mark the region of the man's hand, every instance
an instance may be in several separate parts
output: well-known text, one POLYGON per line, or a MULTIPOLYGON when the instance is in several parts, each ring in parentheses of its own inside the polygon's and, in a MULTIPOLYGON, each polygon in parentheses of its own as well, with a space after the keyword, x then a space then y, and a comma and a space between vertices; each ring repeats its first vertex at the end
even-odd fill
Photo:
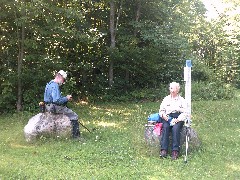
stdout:
POLYGON ((69 102, 70 101, 72 100, 72 95, 68 95, 66 96, 69 102))

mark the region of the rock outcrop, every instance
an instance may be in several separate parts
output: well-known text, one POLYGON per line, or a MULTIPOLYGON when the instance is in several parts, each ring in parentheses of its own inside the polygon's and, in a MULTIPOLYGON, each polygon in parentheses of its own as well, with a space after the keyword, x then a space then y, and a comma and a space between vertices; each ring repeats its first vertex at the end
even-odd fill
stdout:
POLYGON ((44 113, 40 113, 36 115, 29 119, 28 123, 24 128, 24 133, 26 141, 29 142, 35 141, 37 137, 43 136, 54 137, 70 137, 71 135, 71 130, 72 128, 70 119, 65 115, 63 114, 54 114, 46 112, 44 113))
MULTIPOLYGON (((198 136, 196 132, 192 127, 188 127, 188 130, 187 127, 183 126, 180 136, 180 146, 182 151, 184 151, 186 144, 186 132, 188 132, 189 141, 188 146, 188 151, 193 151, 199 148, 201 144, 201 143, 198 136)), ((159 155, 161 137, 161 133, 156 133, 155 129, 155 125, 147 124, 145 127, 144 137, 146 142, 149 147, 157 148, 158 149, 158 153, 159 155)), ((170 141, 171 139, 171 134, 170 136, 170 141)), ((170 146, 171 146, 171 140, 170 142, 170 146)), ((171 148, 171 147, 169 147, 169 151, 171 148)))

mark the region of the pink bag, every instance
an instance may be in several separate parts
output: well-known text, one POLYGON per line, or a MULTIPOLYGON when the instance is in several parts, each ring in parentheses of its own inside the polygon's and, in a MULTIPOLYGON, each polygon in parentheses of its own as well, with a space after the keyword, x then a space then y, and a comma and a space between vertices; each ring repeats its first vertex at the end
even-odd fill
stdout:
POLYGON ((156 123, 154 127, 153 133, 154 132, 156 134, 160 136, 162 132, 162 123, 156 123))

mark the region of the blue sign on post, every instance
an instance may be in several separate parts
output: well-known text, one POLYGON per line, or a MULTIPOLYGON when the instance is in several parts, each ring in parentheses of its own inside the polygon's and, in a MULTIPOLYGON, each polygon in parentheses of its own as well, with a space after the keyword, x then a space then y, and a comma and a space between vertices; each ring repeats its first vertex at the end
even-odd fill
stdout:
POLYGON ((191 60, 186 60, 186 67, 192 67, 192 65, 191 60))

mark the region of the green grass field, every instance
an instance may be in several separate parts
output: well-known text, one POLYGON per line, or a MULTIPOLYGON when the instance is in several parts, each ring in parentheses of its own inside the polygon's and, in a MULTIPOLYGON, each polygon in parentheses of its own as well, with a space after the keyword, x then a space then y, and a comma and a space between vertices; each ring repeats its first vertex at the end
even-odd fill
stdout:
POLYGON ((35 115, 26 112, 17 114, 1 115, 0 118, 0 179, 79 179, 145 179, 153 180, 162 179, 212 179, 224 179, 235 180, 240 179, 240 123, 239 119, 240 99, 239 99, 224 101, 206 101, 192 102, 192 126, 197 132, 202 143, 201 148, 197 151, 192 152, 188 157, 188 163, 184 164, 184 156, 181 156, 177 161, 172 161, 170 157, 166 159, 160 159, 158 151, 154 150, 146 145, 144 138, 144 125, 147 121, 147 116, 158 111, 160 102, 152 103, 146 102, 140 103, 85 105, 77 105, 72 108, 80 115, 80 121, 92 131, 91 134, 83 128, 81 128, 82 137, 85 139, 82 143, 68 139, 40 138, 36 143, 27 143, 24 138, 23 129, 31 116, 35 115))

